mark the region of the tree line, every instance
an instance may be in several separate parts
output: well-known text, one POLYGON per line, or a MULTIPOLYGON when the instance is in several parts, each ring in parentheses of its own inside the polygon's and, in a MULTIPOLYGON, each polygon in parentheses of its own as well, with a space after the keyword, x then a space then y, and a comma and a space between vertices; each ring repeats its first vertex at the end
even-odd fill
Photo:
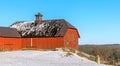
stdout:
POLYGON ((79 50, 88 54, 95 56, 99 55, 101 59, 102 63, 111 64, 116 64, 120 63, 120 45, 80 45, 79 48, 79 50))

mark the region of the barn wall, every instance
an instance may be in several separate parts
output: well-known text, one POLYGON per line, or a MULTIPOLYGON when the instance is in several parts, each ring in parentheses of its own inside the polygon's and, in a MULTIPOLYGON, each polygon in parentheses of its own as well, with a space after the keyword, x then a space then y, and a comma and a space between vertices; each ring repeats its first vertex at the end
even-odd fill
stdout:
POLYGON ((18 50, 22 49, 21 46, 21 38, 10 38, 0 37, 0 48, 4 49, 5 50, 18 50))
POLYGON ((4 49, 7 50, 18 50, 22 49, 21 46, 21 38, 4 38, 4 49))
POLYGON ((63 43, 63 38, 59 37, 52 38, 46 37, 48 38, 33 38, 33 46, 37 48, 44 49, 53 49, 62 47, 63 43))
POLYGON ((31 38, 22 38, 22 48, 26 48, 30 47, 30 42, 31 44, 30 39, 31 38))
POLYGON ((78 40, 79 36, 77 30, 73 29, 68 29, 64 37, 64 47, 68 48, 77 49, 78 49, 78 40))
POLYGON ((3 44, 4 40, 1 36, 0 39, 0 49, 4 48, 3 47, 3 44))
POLYGON ((40 38, 32 38, 32 41, 31 38, 24 38, 22 39, 22 43, 24 46, 25 47, 30 47, 31 46, 31 42, 32 42, 32 46, 33 48, 42 49, 52 49, 64 47, 63 46, 64 41, 63 43, 63 37, 52 37, 54 38, 50 37, 42 37, 40 38))

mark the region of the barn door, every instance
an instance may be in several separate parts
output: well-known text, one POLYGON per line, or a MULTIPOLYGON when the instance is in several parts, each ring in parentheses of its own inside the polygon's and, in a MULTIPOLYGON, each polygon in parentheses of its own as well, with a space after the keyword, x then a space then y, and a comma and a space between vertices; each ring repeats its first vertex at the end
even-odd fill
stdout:
POLYGON ((7 51, 11 51, 12 49, 13 44, 4 44, 4 50, 7 51))

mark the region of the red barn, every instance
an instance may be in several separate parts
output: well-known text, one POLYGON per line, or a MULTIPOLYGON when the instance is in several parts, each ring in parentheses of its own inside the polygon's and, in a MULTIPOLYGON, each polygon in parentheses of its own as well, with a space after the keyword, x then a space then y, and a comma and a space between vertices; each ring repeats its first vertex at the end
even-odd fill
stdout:
POLYGON ((34 21, 18 21, 13 24, 9 27, 0 27, 0 49, 7 50, 17 50, 29 47, 39 49, 50 49, 61 48, 65 48, 78 49, 78 40, 80 36, 77 29, 69 23, 63 19, 46 20, 42 20, 42 15, 39 13, 34 16, 36 16, 36 20, 34 21))

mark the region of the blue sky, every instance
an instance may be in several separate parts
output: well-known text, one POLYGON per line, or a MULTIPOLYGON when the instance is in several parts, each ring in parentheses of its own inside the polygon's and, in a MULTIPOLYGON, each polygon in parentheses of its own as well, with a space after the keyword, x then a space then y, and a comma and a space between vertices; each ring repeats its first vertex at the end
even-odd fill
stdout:
POLYGON ((79 44, 107 44, 120 43, 120 0, 0 0, 0 26, 8 26, 15 22, 16 21, 30 20, 34 20, 35 16, 34 15, 39 12, 43 14, 43 19, 47 20, 50 19, 64 19, 71 23, 73 25, 77 28, 81 36, 80 41, 79 39, 79 44))

